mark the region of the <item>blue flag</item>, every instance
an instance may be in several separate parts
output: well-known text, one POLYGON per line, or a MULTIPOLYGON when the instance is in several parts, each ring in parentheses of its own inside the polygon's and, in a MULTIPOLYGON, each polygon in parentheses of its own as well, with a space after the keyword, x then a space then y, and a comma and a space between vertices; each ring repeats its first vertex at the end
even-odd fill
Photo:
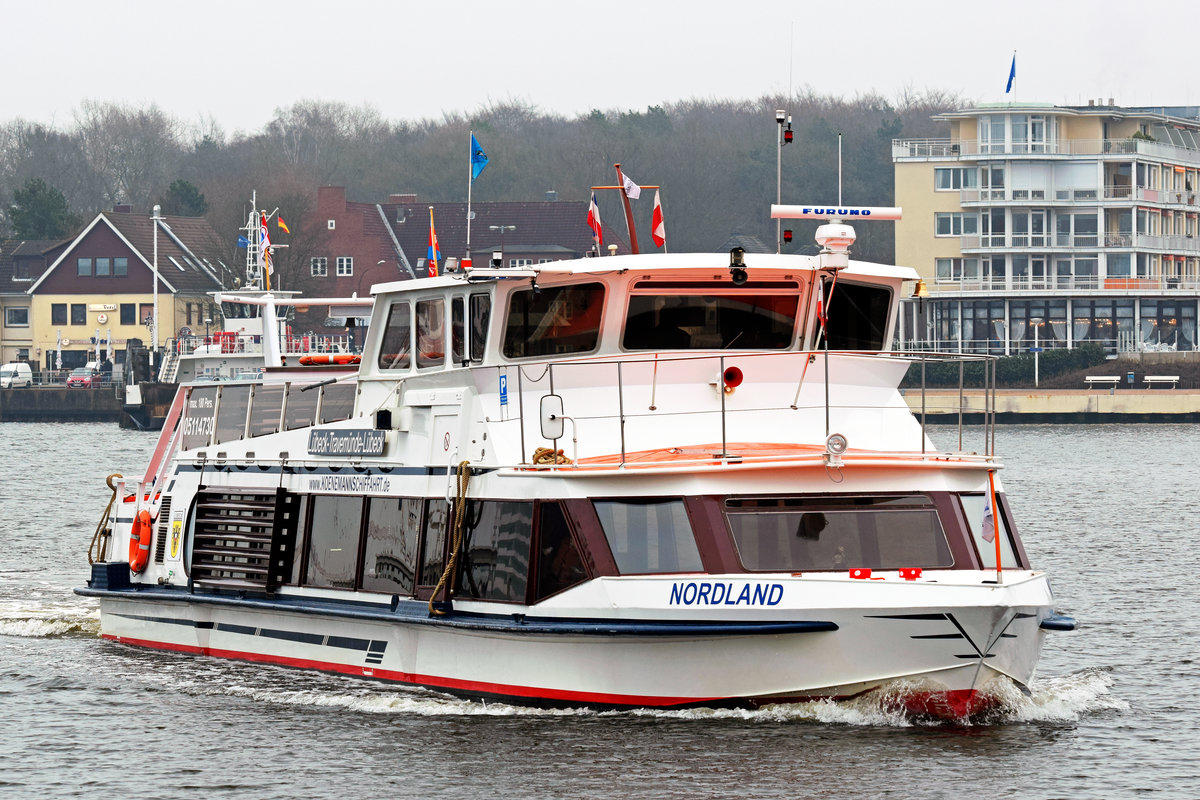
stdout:
POLYGON ((239 234, 237 242, 237 248, 244 248, 248 247, 248 241, 245 236, 239 234))
POLYGON ((1014 52, 1007 83, 1006 90, 1006 94, 1011 92, 1016 73, 1015 58, 1015 52, 1014 52))
POLYGON ((489 160, 488 157, 479 144, 475 136, 471 133, 471 152, 470 156, 472 173, 471 182, 475 180, 487 165, 489 160))

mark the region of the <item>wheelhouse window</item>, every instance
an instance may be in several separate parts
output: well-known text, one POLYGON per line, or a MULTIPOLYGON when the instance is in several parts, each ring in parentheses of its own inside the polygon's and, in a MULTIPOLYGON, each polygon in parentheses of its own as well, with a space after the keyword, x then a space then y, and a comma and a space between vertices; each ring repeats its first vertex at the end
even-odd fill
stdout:
POLYGON ((891 302, 891 291, 886 288, 861 285, 840 281, 835 285, 830 281, 824 281, 827 313, 826 328, 830 350, 878 351, 883 349, 886 341, 887 325, 891 302))
POLYGON ((982 564, 985 569, 994 569, 996 565, 996 545, 992 530, 993 521, 999 522, 997 527, 1000 532, 1001 566, 1007 568, 1014 568, 1018 566, 1011 539, 1003 514, 996 515, 992 511, 992 505, 986 493, 960 495, 960 501, 982 564))
POLYGON ((510 359, 589 352, 598 346, 600 322, 604 301, 604 287, 600 282, 515 291, 510 297, 504 337, 503 354, 510 359))
POLYGON ((630 299, 621 346, 630 350, 695 349, 787 349, 794 340, 800 287, 792 282, 775 284, 748 285, 725 293, 713 293, 711 285, 703 285, 703 291, 694 286, 645 283, 636 285, 630 299))
POLYGON ((659 500, 596 500, 593 504, 620 574, 692 572, 702 571, 703 567, 683 501, 679 499, 659 500))
POLYGON ((742 565, 750 571, 828 571, 860 568, 895 569, 906 567, 944 568, 954 566, 949 546, 932 500, 924 495, 791 498, 730 498, 725 503, 726 515, 742 565))
POLYGON ((408 303, 393 303, 389 309, 386 325, 382 339, 377 362, 379 369, 407 369, 410 365, 411 339, 411 322, 410 307, 408 303))
POLYGON ((488 326, 490 319, 490 311, 491 301, 489 296, 485 294, 471 294, 469 308, 470 320, 470 347, 469 358, 474 363, 483 362, 486 350, 488 326))
POLYGON ((441 299, 419 301, 416 305, 417 363, 418 368, 441 366, 445 363, 445 302, 441 299))

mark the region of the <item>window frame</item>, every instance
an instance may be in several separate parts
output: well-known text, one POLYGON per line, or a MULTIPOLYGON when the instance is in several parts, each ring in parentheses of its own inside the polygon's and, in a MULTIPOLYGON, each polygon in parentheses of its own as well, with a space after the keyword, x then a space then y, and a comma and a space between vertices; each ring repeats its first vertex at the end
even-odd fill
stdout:
POLYGON ((6 306, 4 309, 4 327, 18 328, 29 327, 30 308, 26 306, 6 306), (22 311, 24 318, 21 322, 15 318, 20 316, 22 311))
POLYGON ((310 257, 310 277, 328 277, 328 257, 320 256, 322 257, 310 257))
POLYGON ((353 256, 339 256, 336 260, 336 275, 340 277, 346 277, 353 276, 353 256))

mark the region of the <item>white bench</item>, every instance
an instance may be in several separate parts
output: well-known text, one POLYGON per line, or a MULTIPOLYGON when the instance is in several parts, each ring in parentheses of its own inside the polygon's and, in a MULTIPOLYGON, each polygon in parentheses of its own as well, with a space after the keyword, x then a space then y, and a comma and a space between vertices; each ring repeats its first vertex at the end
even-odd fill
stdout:
POLYGON ((1089 388, 1094 388, 1098 385, 1116 389, 1115 388, 1120 382, 1120 376, 1086 376, 1084 380, 1088 385, 1089 388))
POLYGON ((1164 384, 1169 384, 1172 389, 1176 388, 1180 376, 1176 375, 1172 376, 1164 375, 1148 375, 1144 377, 1144 381, 1148 389, 1156 385, 1164 384))

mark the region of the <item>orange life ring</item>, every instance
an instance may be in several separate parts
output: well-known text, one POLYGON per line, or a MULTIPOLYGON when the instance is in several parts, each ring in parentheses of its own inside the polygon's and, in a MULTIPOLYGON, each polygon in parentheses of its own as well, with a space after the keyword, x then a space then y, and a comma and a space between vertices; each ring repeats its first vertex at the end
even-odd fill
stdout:
POLYGON ((360 356, 355 354, 337 354, 333 355, 317 354, 307 354, 299 358, 299 363, 306 366, 313 365, 324 365, 335 364, 339 365, 356 364, 360 362, 360 356))
POLYGON ((130 537, 129 550, 129 562, 131 571, 136 574, 144 570, 149 561, 153 527, 153 520, 148 510, 142 510, 134 519, 130 537))

